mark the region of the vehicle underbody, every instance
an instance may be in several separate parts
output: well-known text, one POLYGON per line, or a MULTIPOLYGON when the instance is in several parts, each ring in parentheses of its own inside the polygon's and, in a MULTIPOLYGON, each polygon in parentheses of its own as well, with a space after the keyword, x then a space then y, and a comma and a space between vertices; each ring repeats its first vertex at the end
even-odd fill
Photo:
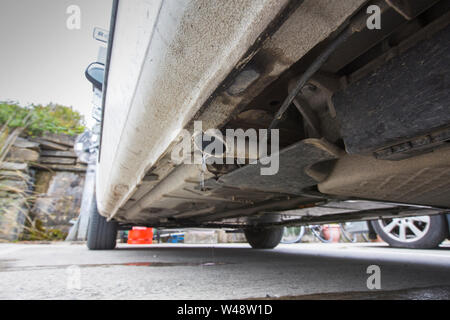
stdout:
POLYGON ((446 213, 450 207, 450 62, 450 1, 387 1, 348 1, 327 5, 322 1, 289 1, 232 70, 184 127, 193 132, 194 121, 202 120, 203 129, 218 128, 224 135, 227 129, 268 129, 276 118, 280 134, 279 171, 274 175, 259 175, 261 164, 208 164, 205 171, 201 165, 187 164, 175 165, 171 159, 171 152, 176 145, 176 139, 143 174, 141 181, 123 200, 117 210, 107 217, 118 222, 123 229, 136 225, 154 227, 210 227, 245 228, 249 226, 278 226, 347 221, 446 213), (381 9, 381 29, 369 30, 366 26, 367 6, 375 4, 381 9), (280 109, 302 80, 302 76, 316 63, 318 67, 278 119, 280 109), (311 20, 311 12, 323 12, 322 20, 336 20, 335 26, 323 27, 311 20), (332 46, 343 33, 347 33, 346 41, 337 46, 332 46), (332 50, 325 61, 317 61, 326 50, 332 50))

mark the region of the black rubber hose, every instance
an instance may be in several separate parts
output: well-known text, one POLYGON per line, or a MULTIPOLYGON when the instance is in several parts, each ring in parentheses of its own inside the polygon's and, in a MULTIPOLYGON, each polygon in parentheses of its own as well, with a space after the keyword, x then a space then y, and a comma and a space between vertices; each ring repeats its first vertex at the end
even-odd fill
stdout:
POLYGON ((348 25, 328 46, 315 60, 302 75, 296 84, 294 88, 289 94, 283 103, 269 127, 269 129, 275 128, 290 105, 300 92, 307 82, 321 67, 328 59, 334 51, 352 35, 355 30, 348 25))

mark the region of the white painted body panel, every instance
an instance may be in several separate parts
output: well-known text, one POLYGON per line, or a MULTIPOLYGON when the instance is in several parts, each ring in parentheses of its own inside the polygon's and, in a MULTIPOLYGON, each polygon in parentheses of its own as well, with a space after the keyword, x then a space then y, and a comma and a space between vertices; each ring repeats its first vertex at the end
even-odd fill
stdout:
POLYGON ((286 4, 288 0, 254 0, 250 1, 234 0, 191 0, 149 1, 120 1, 118 10, 110 64, 105 106, 101 152, 99 163, 96 188, 98 207, 101 214, 110 217, 127 201, 145 174, 167 150, 182 129, 194 116, 208 98, 232 70, 272 20, 276 17, 286 4))

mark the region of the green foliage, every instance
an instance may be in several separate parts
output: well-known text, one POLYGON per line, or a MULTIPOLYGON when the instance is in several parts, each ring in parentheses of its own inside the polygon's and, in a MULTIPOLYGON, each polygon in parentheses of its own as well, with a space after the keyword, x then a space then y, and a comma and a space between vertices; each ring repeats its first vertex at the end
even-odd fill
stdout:
POLYGON ((7 123, 9 128, 26 127, 25 131, 28 135, 35 136, 39 136, 46 132, 55 133, 62 133, 72 135, 80 134, 85 130, 83 118, 78 112, 69 107, 56 104, 50 104, 45 106, 39 105, 33 105, 29 107, 22 107, 17 104, 6 102, 0 102, 0 125, 7 123), (31 111, 31 116, 29 120, 24 123, 25 118, 31 111))
POLYGON ((44 228, 42 221, 36 218, 30 226, 25 226, 25 232, 21 234, 20 240, 37 241, 47 240, 52 241, 64 240, 67 236, 67 233, 62 231, 58 229, 48 229, 44 228))

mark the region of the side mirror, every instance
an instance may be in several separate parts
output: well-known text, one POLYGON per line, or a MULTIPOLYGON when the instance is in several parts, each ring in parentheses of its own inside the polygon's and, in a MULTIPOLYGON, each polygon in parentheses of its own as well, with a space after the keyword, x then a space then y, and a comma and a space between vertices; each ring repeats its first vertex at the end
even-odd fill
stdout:
POLYGON ((98 62, 95 62, 90 64, 87 68, 85 72, 85 75, 88 81, 92 83, 94 87, 101 91, 102 91, 103 84, 104 80, 104 74, 105 68, 103 64, 98 62))

